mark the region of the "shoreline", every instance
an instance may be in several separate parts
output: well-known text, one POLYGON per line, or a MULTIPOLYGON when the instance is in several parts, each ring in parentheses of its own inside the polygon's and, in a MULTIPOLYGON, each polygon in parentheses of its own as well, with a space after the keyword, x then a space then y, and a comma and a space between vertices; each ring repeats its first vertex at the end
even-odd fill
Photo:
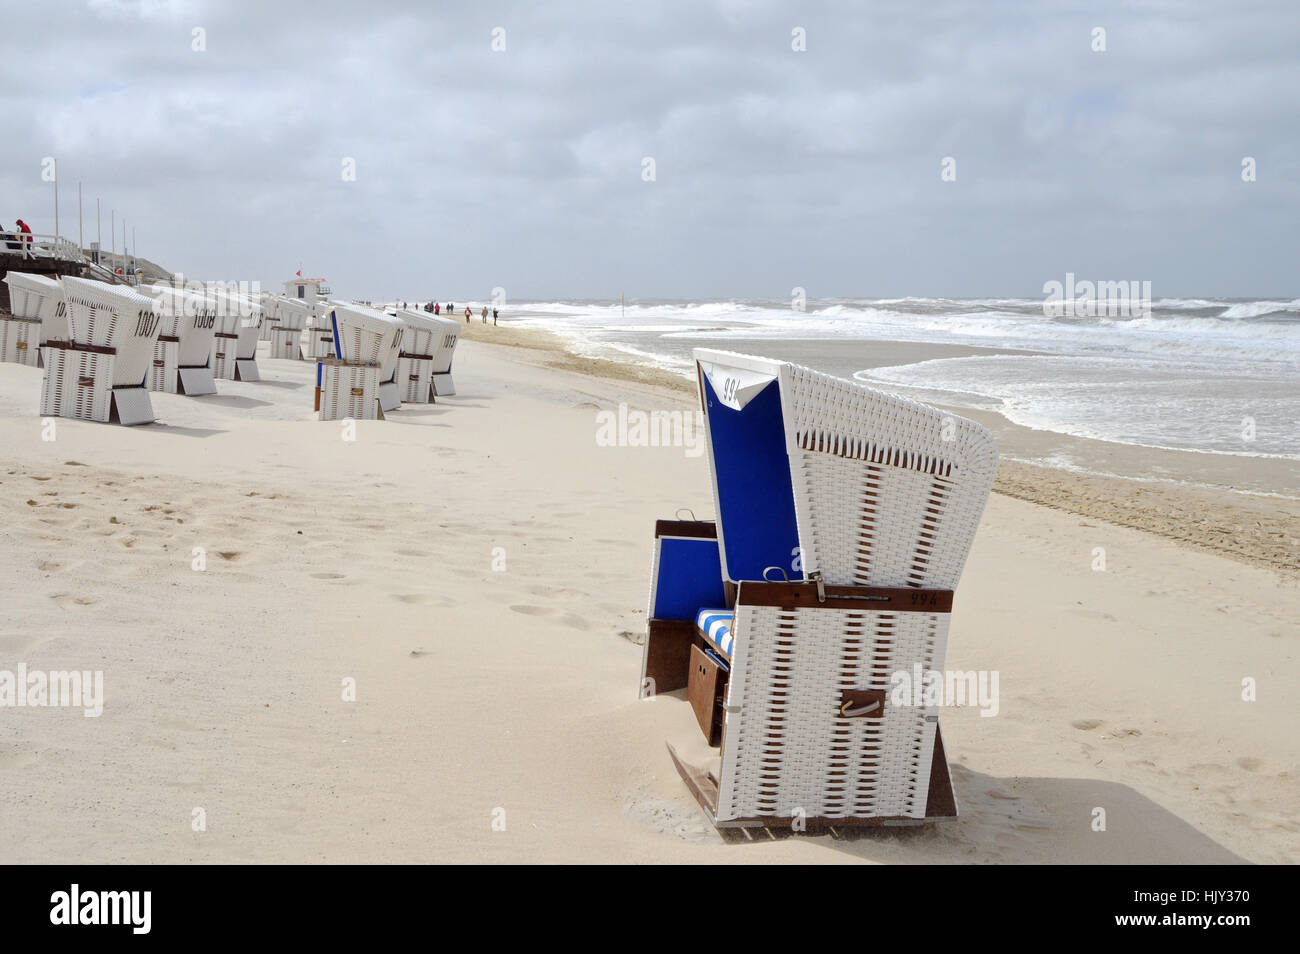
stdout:
MULTIPOLYGON (((1094 447, 1090 450, 1135 473, 1081 473, 1009 456, 1006 433, 1013 432, 1019 449, 1049 457, 1057 445, 1101 445, 1107 443, 1035 431, 1010 423, 996 413, 949 406, 952 411, 993 428, 998 435, 1002 457, 993 492, 1057 510, 1139 530, 1250 565, 1272 570, 1285 578, 1300 579, 1300 500, 1247 492, 1227 494, 1213 483, 1197 487, 1177 479, 1136 474, 1168 456, 1193 453, 1126 446, 1094 447)), ((573 356, 560 335, 541 329, 483 325, 475 319, 461 332, 464 339, 538 354, 530 361, 546 368, 660 388, 694 406, 696 393, 693 383, 667 370, 602 358, 573 356)), ((1251 458, 1212 461, 1222 469, 1251 458)), ((931 350, 931 346, 907 342, 905 347, 931 350)), ((967 346, 953 346, 953 350, 974 351, 967 346)))

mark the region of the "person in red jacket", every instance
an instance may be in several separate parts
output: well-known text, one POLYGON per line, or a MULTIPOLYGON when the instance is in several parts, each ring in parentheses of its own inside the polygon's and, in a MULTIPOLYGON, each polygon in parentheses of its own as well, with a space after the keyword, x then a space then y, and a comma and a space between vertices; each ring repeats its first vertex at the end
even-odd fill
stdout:
POLYGON ((29 257, 33 257, 31 248, 32 238, 32 229, 21 219, 16 220, 16 226, 22 234, 20 240, 24 245, 25 256, 29 257))

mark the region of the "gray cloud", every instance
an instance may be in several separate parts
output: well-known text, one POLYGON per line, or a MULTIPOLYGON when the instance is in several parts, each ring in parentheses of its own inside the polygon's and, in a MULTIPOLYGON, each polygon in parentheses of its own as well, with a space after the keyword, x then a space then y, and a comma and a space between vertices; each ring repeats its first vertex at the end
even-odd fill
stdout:
POLYGON ((5 118, 0 223, 23 216, 39 231, 53 230, 51 187, 39 177, 42 156, 59 158, 63 233, 76 235, 76 180, 84 182, 91 238, 96 195, 139 229, 141 254, 194 276, 282 281, 300 266, 346 295, 481 298, 499 284, 513 297, 719 296, 854 295, 1033 295, 1063 273, 1152 280, 1155 295, 1294 295, 1300 202, 1298 8, 1293 2, 925 3, 473 3, 219 3, 208 0, 87 0, 83 3, 6 4, 0 112, 5 118), (1242 156, 1258 160, 1258 182, 1241 182, 1242 156), (957 158, 957 182, 940 181, 942 157, 957 158), (1090 51, 1090 30, 1107 29, 1107 52, 1090 51), (807 30, 807 53, 791 51, 792 28, 807 30), (641 181, 642 157, 655 158, 657 181, 641 181), (491 51, 493 28, 505 29, 506 52, 491 51), (341 180, 343 158, 356 160, 356 182, 341 180), (191 50, 194 28, 206 30, 206 52, 191 50))

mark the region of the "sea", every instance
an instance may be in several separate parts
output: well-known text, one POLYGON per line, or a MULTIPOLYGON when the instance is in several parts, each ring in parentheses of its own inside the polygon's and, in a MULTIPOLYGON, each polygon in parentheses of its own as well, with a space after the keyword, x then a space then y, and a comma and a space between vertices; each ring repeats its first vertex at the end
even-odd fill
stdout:
POLYGON ((825 370, 922 400, 996 412, 1017 425, 1081 438, 1207 454, 1300 459, 1300 300, 1165 298, 1141 304, 1106 301, 1052 308, 1041 299, 918 298, 832 299, 798 303, 765 299, 512 302, 507 311, 513 322, 558 333, 575 353, 658 367, 692 379, 691 348, 709 346, 762 354, 763 343, 783 340, 824 342, 827 355, 864 353, 863 348, 837 349, 836 342, 900 341, 963 346, 963 354, 901 364, 855 368, 842 357, 825 370))

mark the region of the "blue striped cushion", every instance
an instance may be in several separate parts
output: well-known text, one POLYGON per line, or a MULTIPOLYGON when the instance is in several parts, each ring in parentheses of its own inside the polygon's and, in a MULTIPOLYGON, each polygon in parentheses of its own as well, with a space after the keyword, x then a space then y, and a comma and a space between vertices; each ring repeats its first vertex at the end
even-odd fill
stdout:
POLYGON ((730 659, 732 647, 732 624, 734 613, 730 610, 711 608, 699 610, 696 620, 696 625, 701 632, 726 658, 730 659))

